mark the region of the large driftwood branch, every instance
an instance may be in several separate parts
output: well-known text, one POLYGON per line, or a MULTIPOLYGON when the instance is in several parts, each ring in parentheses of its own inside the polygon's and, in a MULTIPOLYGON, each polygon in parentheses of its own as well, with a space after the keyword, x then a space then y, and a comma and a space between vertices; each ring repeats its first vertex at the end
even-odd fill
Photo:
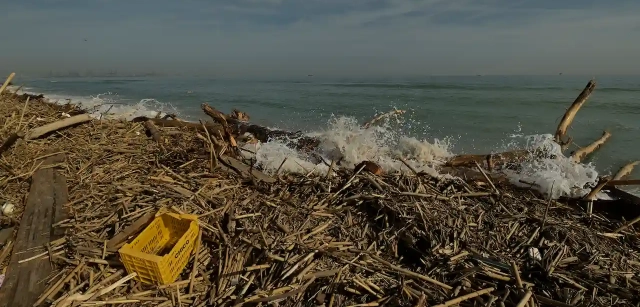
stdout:
POLYGON ((224 113, 212 107, 205 103, 204 102, 201 106, 204 112, 209 116, 216 122, 220 124, 224 127, 225 127, 229 126, 229 122, 230 121, 233 124, 237 124, 241 123, 237 120, 225 115, 224 113), (227 121, 228 118, 230 120, 229 121, 227 121))
POLYGON ((222 134, 229 142, 232 148, 237 148, 237 144, 235 139, 234 134, 227 120, 227 118, 232 121, 238 125, 239 121, 235 119, 230 116, 228 116, 214 108, 207 105, 208 104, 203 104, 202 107, 204 112, 208 115, 215 121, 222 125, 224 133, 222 134))
POLYGON ((242 135, 247 132, 252 134, 256 139, 262 142, 267 142, 274 139, 283 138, 290 145, 300 150, 307 151, 315 149, 320 143, 319 139, 302 135, 300 132, 290 132, 278 130, 272 130, 262 126, 246 123, 226 115, 205 103, 202 106, 203 111, 213 119, 213 120, 222 125, 226 124, 229 129, 231 134, 237 137, 242 135))
POLYGON ((78 115, 51 123, 37 128, 35 128, 28 132, 24 139, 27 140, 33 140, 53 132, 72 126, 84 123, 93 120, 89 114, 82 114, 78 115))
POLYGON ((564 140, 568 129, 574 119, 576 114, 582 106, 587 100, 595 88, 596 84, 595 80, 590 80, 584 89, 567 110, 564 115, 556 130, 554 138, 556 142, 565 148, 572 140, 564 140))
POLYGON ((388 112, 380 114, 376 116, 367 122, 366 122, 361 126, 363 129, 367 129, 373 125, 374 124, 385 118, 387 118, 394 115, 400 115, 405 113, 407 111, 401 110, 393 110, 388 112))
POLYGON ((635 166, 639 164, 640 164, 640 161, 634 161, 624 166, 617 172, 613 178, 613 180, 620 180, 626 176, 628 176, 633 171, 635 166))
POLYGON ((605 143, 611 136, 611 135, 608 131, 604 131, 602 136, 600 138, 589 145, 585 147, 579 149, 574 152, 571 157, 572 161, 576 163, 580 163, 586 156, 594 152, 595 151, 605 143))

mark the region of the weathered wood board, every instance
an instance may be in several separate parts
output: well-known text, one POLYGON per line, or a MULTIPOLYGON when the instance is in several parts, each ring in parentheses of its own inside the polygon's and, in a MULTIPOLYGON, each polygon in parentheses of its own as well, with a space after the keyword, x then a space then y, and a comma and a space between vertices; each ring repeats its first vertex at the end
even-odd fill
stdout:
MULTIPOLYGON (((53 240, 61 236, 60 232, 54 232, 51 225, 67 217, 62 206, 68 202, 68 192, 66 184, 66 178, 58 171, 53 168, 41 168, 33 174, 30 190, 26 202, 25 208, 15 240, 13 251, 3 284, 0 290, 0 307, 31 307, 46 288, 45 279, 49 277, 52 268, 48 257, 41 257, 22 263, 18 263, 22 260, 31 258, 46 251, 46 245, 53 240)), ((62 153, 47 158, 42 166, 63 162, 65 157, 62 153)))

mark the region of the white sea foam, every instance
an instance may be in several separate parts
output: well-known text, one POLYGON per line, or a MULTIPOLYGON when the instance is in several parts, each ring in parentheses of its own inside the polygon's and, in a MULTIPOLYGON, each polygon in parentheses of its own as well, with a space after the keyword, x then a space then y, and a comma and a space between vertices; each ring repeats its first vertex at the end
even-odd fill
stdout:
POLYGON ((356 119, 348 117, 332 117, 326 129, 307 134, 321 140, 317 152, 324 160, 316 163, 310 162, 306 155, 287 147, 284 140, 273 140, 266 143, 247 145, 247 149, 256 152, 255 158, 257 162, 267 173, 273 173, 279 168, 287 172, 307 173, 312 172, 323 174, 327 172, 330 161, 342 158, 342 165, 353 166, 365 160, 376 162, 387 172, 392 171, 402 172, 410 170, 399 159, 404 158, 415 170, 437 175, 436 167, 444 162, 451 155, 448 142, 437 140, 430 142, 402 135, 395 131, 388 125, 377 126, 367 129, 362 129, 356 119))
MULTIPOLYGON (((417 171, 423 171, 434 176, 440 176, 437 170, 446 160, 454 155, 451 151, 451 139, 443 140, 425 140, 401 135, 388 124, 363 130, 354 118, 344 117, 335 117, 330 120, 326 129, 308 134, 320 139, 319 153, 327 162, 342 157, 344 165, 353 166, 364 160, 376 162, 387 172, 407 172, 411 171, 399 160, 402 158, 417 171)), ((504 147, 511 149, 518 146, 534 151, 544 150, 551 158, 542 158, 524 162, 515 170, 503 170, 510 182, 518 186, 531 187, 555 199, 562 196, 577 197, 583 196, 597 183, 598 173, 593 164, 576 164, 562 154, 561 149, 548 134, 528 136, 514 133, 504 147)), ((285 172, 304 173, 315 172, 319 174, 327 173, 329 167, 323 162, 313 163, 304 155, 286 146, 283 140, 273 140, 266 143, 247 145, 246 149, 253 151, 258 165, 268 173, 273 173, 279 168, 285 172)), ((604 193, 599 193, 598 198, 608 198, 604 193)))
MULTIPOLYGON (((526 148, 530 150, 542 150, 548 153, 547 157, 539 158, 521 163, 518 171, 506 170, 504 171, 511 183, 518 186, 527 187, 531 187, 549 195, 554 199, 561 196, 578 197, 585 196, 596 183, 598 179, 598 172, 593 164, 579 164, 572 162, 570 158, 563 155, 560 145, 553 141, 553 137, 550 133, 541 135, 525 136, 527 143, 526 148)), ((600 197, 606 197, 603 193, 600 197)))
MULTIPOLYGON (((92 96, 76 96, 56 94, 46 94, 45 98, 50 102, 61 104, 72 103, 81 107, 89 112, 91 116, 97 119, 119 119, 130 120, 138 116, 154 117, 160 112, 161 115, 169 113, 180 115, 177 109, 169 104, 163 103, 154 99, 142 99, 136 102, 118 100, 118 95, 114 93, 108 92, 92 96)), ((23 88, 19 90, 18 94, 28 93, 27 94, 37 95, 40 93, 32 92, 30 88, 23 88)), ((19 88, 12 86, 9 90, 14 91, 19 88)))
MULTIPOLYGON (((403 122, 403 117, 396 117, 368 129, 363 129, 355 118, 339 116, 332 116, 326 127, 307 134, 321 140, 317 153, 324 161, 315 158, 288 147, 285 140, 274 140, 264 143, 243 145, 245 149, 254 153, 244 152, 247 157, 255 157, 258 166, 268 173, 274 174, 280 167, 280 172, 326 174, 328 170, 327 164, 342 157, 342 165, 353 166, 365 160, 376 162, 387 172, 411 172, 400 159, 404 160, 415 169, 439 177, 438 168, 454 154, 451 150, 455 136, 442 140, 436 139, 429 140, 406 136, 399 131, 398 124, 403 122)), ((556 158, 542 158, 522 163, 517 170, 505 170, 508 179, 515 185, 531 187, 554 198, 564 196, 577 197, 585 195, 597 181, 598 173, 593 164, 575 164, 562 154, 560 148, 552 139, 551 135, 542 135, 524 136, 519 129, 508 136, 500 151, 523 147, 530 150, 544 150, 556 158)), ((113 99, 113 93, 105 93, 100 95, 85 97, 46 94, 49 101, 61 103, 71 102, 77 104, 90 111, 94 118, 129 120, 138 116, 155 117, 158 111, 180 114, 175 108, 152 99, 143 99, 136 103, 125 103, 113 99)), ((27 87, 22 90, 32 94, 27 87)), ((607 198, 601 192, 599 198, 607 198)), ((404 123, 415 126, 415 122, 404 123)))

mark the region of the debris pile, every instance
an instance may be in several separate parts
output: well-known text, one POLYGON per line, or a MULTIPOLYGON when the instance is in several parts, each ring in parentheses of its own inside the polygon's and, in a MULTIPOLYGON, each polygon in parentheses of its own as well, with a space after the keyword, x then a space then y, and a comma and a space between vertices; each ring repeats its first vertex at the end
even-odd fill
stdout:
MULTIPOLYGON (((551 200, 494 178, 495 154, 448 165, 449 169, 478 172, 473 180, 432 176, 417 172, 406 174, 385 172, 373 162, 365 161, 354 169, 333 164, 325 176, 286 174, 268 177, 238 155, 240 138, 248 131, 259 141, 289 133, 247 124, 248 115, 239 111, 226 115, 205 104, 202 108, 215 122, 189 123, 173 118, 139 118, 133 121, 79 119, 85 112, 72 105, 56 105, 28 95, 20 96, 5 92, 0 98, 0 155, 0 201, 16 206, 13 212, 0 218, 1 227, 15 227, 16 235, 3 244, 0 257, 6 276, 0 291, 0 306, 342 306, 572 306, 580 304, 596 306, 636 306, 640 301, 640 240, 629 215, 639 210, 628 208, 612 212, 599 210, 601 201, 551 200), (168 213, 197 215, 199 233, 185 269, 173 283, 155 285, 144 283, 124 268, 118 250, 133 239, 158 215, 168 213), (40 281, 24 277, 27 271, 43 275, 40 281), (26 288, 32 296, 15 295, 26 288)), ((311 151, 316 140, 297 136, 291 145, 311 151)), ((618 200, 607 206, 631 206, 618 200)), ((603 188, 609 182, 607 177, 598 187, 603 188)))

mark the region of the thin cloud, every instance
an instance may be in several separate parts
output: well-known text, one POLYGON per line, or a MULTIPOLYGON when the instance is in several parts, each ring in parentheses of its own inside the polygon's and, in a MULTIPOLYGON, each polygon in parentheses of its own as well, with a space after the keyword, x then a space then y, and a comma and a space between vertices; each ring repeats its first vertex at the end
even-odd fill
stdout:
POLYGON ((3 68, 34 73, 75 70, 163 71, 170 73, 204 74, 226 76, 295 76, 309 73, 338 76, 389 75, 478 74, 554 74, 558 72, 581 74, 632 74, 640 71, 636 55, 640 52, 639 27, 640 4, 633 1, 603 1, 497 0, 371 0, 340 1, 336 0, 240 0, 206 1, 133 0, 129 1, 86 1, 79 5, 71 1, 14 2, 8 6, 7 16, 0 19, 0 28, 17 30, 0 32, 0 60, 11 65, 3 68))

